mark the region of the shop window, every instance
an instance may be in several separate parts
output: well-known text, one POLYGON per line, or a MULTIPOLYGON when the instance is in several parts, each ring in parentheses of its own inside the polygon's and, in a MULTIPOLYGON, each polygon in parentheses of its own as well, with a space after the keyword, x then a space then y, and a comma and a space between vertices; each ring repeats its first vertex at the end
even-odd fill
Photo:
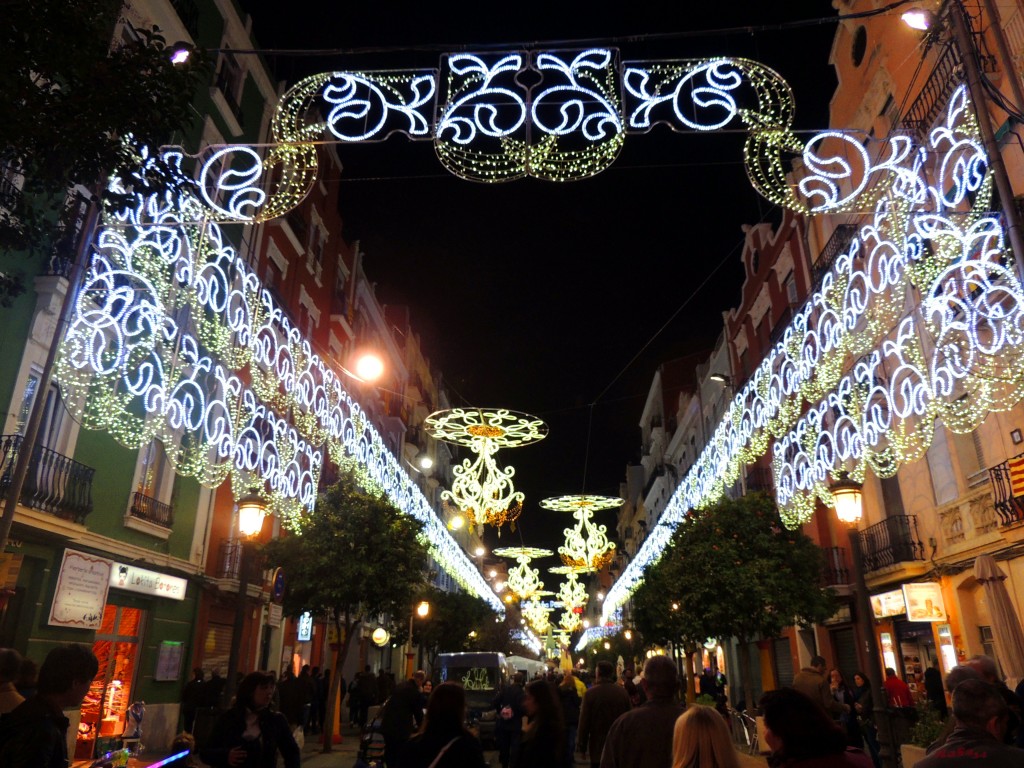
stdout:
POLYGON ((114 748, 118 739, 128 727, 128 709, 134 700, 133 693, 140 648, 143 613, 141 609, 107 604, 105 608, 102 623, 91 649, 99 661, 99 670, 82 704, 81 719, 76 739, 75 760, 89 760, 114 748))

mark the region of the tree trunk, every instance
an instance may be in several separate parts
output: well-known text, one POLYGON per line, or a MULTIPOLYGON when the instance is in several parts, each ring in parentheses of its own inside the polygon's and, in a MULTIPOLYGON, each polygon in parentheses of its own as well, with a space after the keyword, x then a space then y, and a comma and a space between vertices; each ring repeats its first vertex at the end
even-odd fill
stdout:
POLYGON ((749 653, 749 641, 741 638, 737 638, 738 644, 738 654, 742 684, 744 693, 745 708, 749 712, 753 711, 756 707, 756 701, 754 701, 754 696, 749 653))
POLYGON ((335 716, 336 709, 340 706, 339 695, 341 684, 343 666, 348 654, 354 629, 359 619, 350 621, 348 612, 346 612, 344 625, 340 616, 336 612, 333 619, 336 633, 339 639, 338 647, 334 654, 334 666, 323 726, 323 753, 332 753, 335 716))

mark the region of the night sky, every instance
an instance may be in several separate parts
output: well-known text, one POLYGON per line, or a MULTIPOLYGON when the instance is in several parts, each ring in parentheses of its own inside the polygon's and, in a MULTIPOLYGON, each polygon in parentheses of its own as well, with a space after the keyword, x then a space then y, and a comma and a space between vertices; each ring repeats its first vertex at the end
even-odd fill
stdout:
MULTIPOLYGON (((360 240, 366 269, 382 303, 408 305, 428 356, 443 372, 453 404, 508 408, 542 417, 550 426, 550 437, 532 446, 498 453, 499 462, 516 466, 515 486, 527 494, 520 529, 501 536, 501 546, 520 543, 557 549, 570 517, 538 508, 544 497, 582 492, 616 495, 627 464, 640 459, 639 417, 657 364, 708 347, 722 327, 721 312, 739 303, 743 223, 778 222, 781 213, 751 189, 742 163, 743 134, 677 134, 658 126, 649 134, 627 136, 621 156, 609 169, 589 180, 560 184, 529 179, 491 185, 468 182, 446 173, 429 144, 396 137, 377 144, 343 145, 342 209, 346 240, 360 240)), ((825 128, 836 80, 828 59, 836 24, 830 0, 712 3, 701 9, 684 2, 667 12, 650 3, 616 3, 612 12, 590 3, 463 5, 420 3, 407 12, 400 3, 320 3, 309 0, 241 0, 253 17, 255 37, 263 49, 378 49, 370 53, 313 56, 273 53, 266 58, 279 77, 290 82, 316 71, 439 67, 440 50, 472 50, 500 43, 539 49, 549 41, 587 40, 587 45, 617 45, 624 60, 695 58, 710 55, 745 56, 774 68, 788 81, 795 95, 797 129, 825 128), (762 29, 785 21, 828 18, 828 22, 791 29, 762 29)), ((599 514, 614 536, 614 512, 599 514)), ((491 529, 488 544, 499 545, 491 529)))

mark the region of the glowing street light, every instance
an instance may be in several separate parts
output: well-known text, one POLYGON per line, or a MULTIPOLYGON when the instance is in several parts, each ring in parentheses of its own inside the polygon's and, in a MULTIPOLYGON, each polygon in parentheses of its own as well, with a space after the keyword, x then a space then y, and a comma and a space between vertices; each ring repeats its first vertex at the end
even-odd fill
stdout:
POLYGON ((383 360, 377 354, 370 352, 362 352, 355 361, 354 370, 355 376, 364 382, 369 383, 375 382, 383 375, 385 368, 383 360))
POLYGON ((902 13, 901 20, 910 28, 920 31, 928 31, 935 22, 935 16, 931 11, 915 8, 902 13))

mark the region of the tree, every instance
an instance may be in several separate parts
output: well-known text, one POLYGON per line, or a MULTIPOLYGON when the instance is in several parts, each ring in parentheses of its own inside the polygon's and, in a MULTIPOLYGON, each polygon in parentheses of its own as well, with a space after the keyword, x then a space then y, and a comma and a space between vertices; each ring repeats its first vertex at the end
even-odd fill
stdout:
MULTIPOLYGON (((22 194, 6 185, 0 207, 0 248, 31 252, 49 252, 67 236, 52 224, 64 205, 68 190, 78 184, 92 188, 113 172, 134 162, 134 150, 123 139, 131 134, 135 146, 158 146, 191 124, 194 113, 190 106, 207 65, 196 51, 185 64, 173 65, 166 42, 157 28, 136 30, 132 39, 112 40, 123 0, 17 0, 0 4, 0 88, 6 107, 0 126, 0 178, 23 177, 22 194)), ((19 280, 0 285, 0 301, 6 301, 24 289, 19 280)))
POLYGON ((823 556, 816 543, 800 531, 786 529, 771 498, 762 494, 752 494, 738 500, 725 500, 704 510, 694 510, 677 528, 660 562, 647 573, 633 600, 637 623, 645 638, 663 642, 669 639, 683 640, 689 648, 709 638, 736 638, 740 644, 740 673, 748 698, 753 689, 747 644, 757 639, 777 637, 788 625, 806 626, 827 619, 835 610, 833 591, 822 587, 823 556))
POLYGON ((315 512, 303 519, 296 535, 286 536, 268 543, 264 549, 269 564, 282 567, 285 577, 284 612, 296 617, 304 611, 327 617, 333 623, 339 642, 335 655, 325 728, 324 752, 331 751, 335 707, 338 701, 342 669, 358 626, 365 619, 386 613, 394 616, 407 615, 415 597, 424 587, 429 552, 420 539, 422 524, 399 510, 382 496, 369 494, 357 488, 351 477, 344 476, 318 499, 315 512))
MULTIPOLYGON (((419 598, 428 601, 431 607, 429 616, 424 620, 414 621, 413 640, 417 645, 430 650, 430 666, 437 653, 463 651, 468 649, 474 638, 469 636, 472 631, 478 634, 489 624, 494 624, 495 614, 489 605, 478 597, 462 592, 446 592, 431 586, 419 598)), ((399 635, 397 642, 403 641, 399 635)))

